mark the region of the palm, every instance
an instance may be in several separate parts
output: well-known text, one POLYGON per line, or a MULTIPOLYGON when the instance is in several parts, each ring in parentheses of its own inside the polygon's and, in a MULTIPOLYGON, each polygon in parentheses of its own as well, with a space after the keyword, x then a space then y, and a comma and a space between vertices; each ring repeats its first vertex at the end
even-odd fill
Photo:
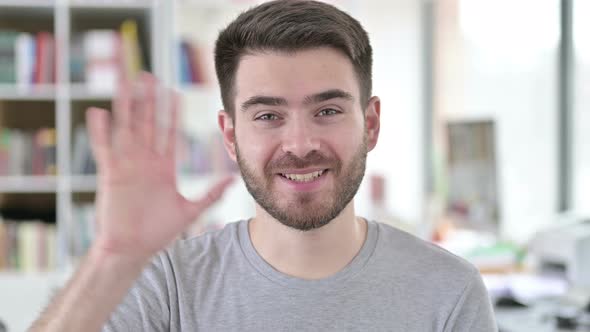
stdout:
POLYGON ((188 201, 177 191, 175 175, 176 102, 171 102, 171 125, 166 131, 165 139, 163 144, 155 121, 156 83, 152 76, 144 74, 141 81, 145 92, 143 98, 134 100, 128 89, 122 89, 115 102, 113 120, 106 110, 93 108, 88 111, 87 122, 90 132, 92 147, 97 161, 98 172, 97 218, 99 225, 98 242, 112 250, 130 255, 149 256, 168 244, 192 221, 210 205, 219 198, 229 181, 222 181, 200 200, 195 202, 188 201))

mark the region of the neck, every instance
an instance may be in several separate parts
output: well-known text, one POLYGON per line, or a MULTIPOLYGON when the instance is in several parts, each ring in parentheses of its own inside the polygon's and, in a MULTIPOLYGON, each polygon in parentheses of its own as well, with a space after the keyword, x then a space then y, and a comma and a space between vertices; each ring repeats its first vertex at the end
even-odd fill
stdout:
POLYGON ((324 278, 332 275, 343 269, 357 255, 365 241, 367 230, 366 221, 355 216, 353 201, 351 201, 338 217, 332 220, 326 225, 320 228, 308 231, 301 231, 287 227, 272 217, 260 206, 256 205, 256 217, 250 221, 249 226, 250 237, 254 247, 261 257, 275 269, 290 276, 311 280, 324 278))

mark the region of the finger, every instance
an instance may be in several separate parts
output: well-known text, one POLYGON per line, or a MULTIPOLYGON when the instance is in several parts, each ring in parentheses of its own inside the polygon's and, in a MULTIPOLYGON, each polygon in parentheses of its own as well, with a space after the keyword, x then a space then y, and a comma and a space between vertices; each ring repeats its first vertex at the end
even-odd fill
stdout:
POLYGON ((144 115, 145 85, 142 77, 138 76, 136 80, 132 83, 130 91, 130 113, 129 111, 130 121, 129 126, 134 134, 139 136, 143 140, 142 124, 144 123, 144 115))
POLYGON ((177 134, 178 128, 179 108, 180 98, 178 94, 173 91, 169 91, 168 93, 170 121, 168 126, 165 144, 164 151, 164 155, 170 160, 174 161, 176 157, 177 134))
POLYGON ((100 168, 109 163, 111 151, 111 134, 110 115, 108 111, 100 108, 90 107, 86 113, 86 124, 88 129, 91 148, 98 166, 100 168))
POLYGON ((234 180, 234 176, 228 176, 217 183, 212 187, 209 190, 201 199, 192 202, 187 200, 188 207, 190 219, 192 221, 194 220, 207 209, 220 199, 228 187, 232 184, 234 180))
POLYGON ((155 129, 156 123, 155 119, 156 101, 156 87, 157 81, 155 77, 147 72, 143 72, 141 75, 143 89, 142 93, 143 97, 141 103, 142 107, 138 111, 142 113, 139 114, 140 120, 140 129, 141 135, 147 147, 151 148, 155 148, 155 129))
POLYGON ((117 129, 128 129, 130 124, 131 110, 131 87, 126 81, 122 80, 119 83, 119 89, 113 101, 113 110, 115 121, 115 125, 117 129))

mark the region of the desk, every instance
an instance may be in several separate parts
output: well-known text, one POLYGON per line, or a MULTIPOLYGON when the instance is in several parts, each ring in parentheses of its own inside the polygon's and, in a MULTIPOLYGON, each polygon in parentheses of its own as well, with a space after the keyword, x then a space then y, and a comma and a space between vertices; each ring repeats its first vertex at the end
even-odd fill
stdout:
POLYGON ((590 328, 582 328, 574 330, 568 329, 559 329, 556 327, 555 316, 559 309, 557 302, 553 301, 540 302, 533 307, 525 308, 495 308, 496 319, 501 332, 586 332, 590 332, 590 328))

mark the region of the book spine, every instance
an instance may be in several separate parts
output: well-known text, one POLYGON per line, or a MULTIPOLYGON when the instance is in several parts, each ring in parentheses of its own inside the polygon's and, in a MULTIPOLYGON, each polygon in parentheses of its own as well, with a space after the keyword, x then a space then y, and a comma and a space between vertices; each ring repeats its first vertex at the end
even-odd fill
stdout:
POLYGON ((121 39, 116 31, 112 30, 92 30, 85 33, 83 40, 84 55, 86 60, 85 67, 85 72, 86 84, 89 90, 105 92, 113 92, 121 76, 122 65, 121 52, 121 39))
POLYGON ((18 35, 18 33, 14 31, 0 31, 0 83, 8 83, 12 84, 16 83, 16 42, 18 35))
POLYGON ((10 148, 11 136, 11 130, 7 128, 0 128, 0 175, 9 175, 10 170, 9 169, 10 148))
POLYGON ((47 228, 45 224, 41 222, 36 224, 37 233, 36 250, 37 260, 36 265, 37 263, 37 269, 42 271, 47 270, 48 266, 47 247, 47 228))
POLYGON ((141 52, 137 23, 133 20, 125 20, 121 25, 120 30, 122 54, 122 59, 124 70, 126 80, 133 80, 144 67, 141 52))
POLYGON ((6 223, 0 218, 0 270, 7 269, 8 267, 8 236, 7 232, 6 223))
POLYGON ((32 221, 28 220, 20 220, 18 221, 0 221, 0 271, 8 269, 28 273, 55 269, 56 265, 56 229, 55 225, 47 224, 37 220, 32 221))
POLYGON ((187 46, 188 60, 191 78, 191 83, 195 84, 201 82, 201 74, 199 70, 197 54, 195 49, 192 44, 188 43, 187 42, 187 46))
POLYGON ((57 248, 56 235, 57 237, 56 227, 53 225, 46 225, 46 266, 47 270, 54 270, 57 266, 56 260, 57 254, 57 248))
POLYGON ((39 32, 36 36, 35 49, 36 53, 35 57, 34 82, 36 84, 42 83, 44 78, 43 75, 46 65, 45 60, 46 62, 46 57, 47 47, 46 42, 47 42, 45 33, 39 32))
POLYGON ((23 89, 27 89, 31 87, 34 68, 34 57, 31 53, 33 52, 33 48, 34 40, 31 34, 25 33, 21 33, 18 37, 16 44, 16 59, 17 81, 19 88, 23 89))
POLYGON ((190 68, 189 55, 188 46, 185 41, 181 41, 180 46, 179 45, 180 51, 179 72, 180 84, 187 85, 192 83, 192 74, 190 68))
POLYGON ((8 255, 8 269, 18 269, 20 265, 19 258, 18 249, 19 245, 18 230, 18 223, 7 223, 8 255))

